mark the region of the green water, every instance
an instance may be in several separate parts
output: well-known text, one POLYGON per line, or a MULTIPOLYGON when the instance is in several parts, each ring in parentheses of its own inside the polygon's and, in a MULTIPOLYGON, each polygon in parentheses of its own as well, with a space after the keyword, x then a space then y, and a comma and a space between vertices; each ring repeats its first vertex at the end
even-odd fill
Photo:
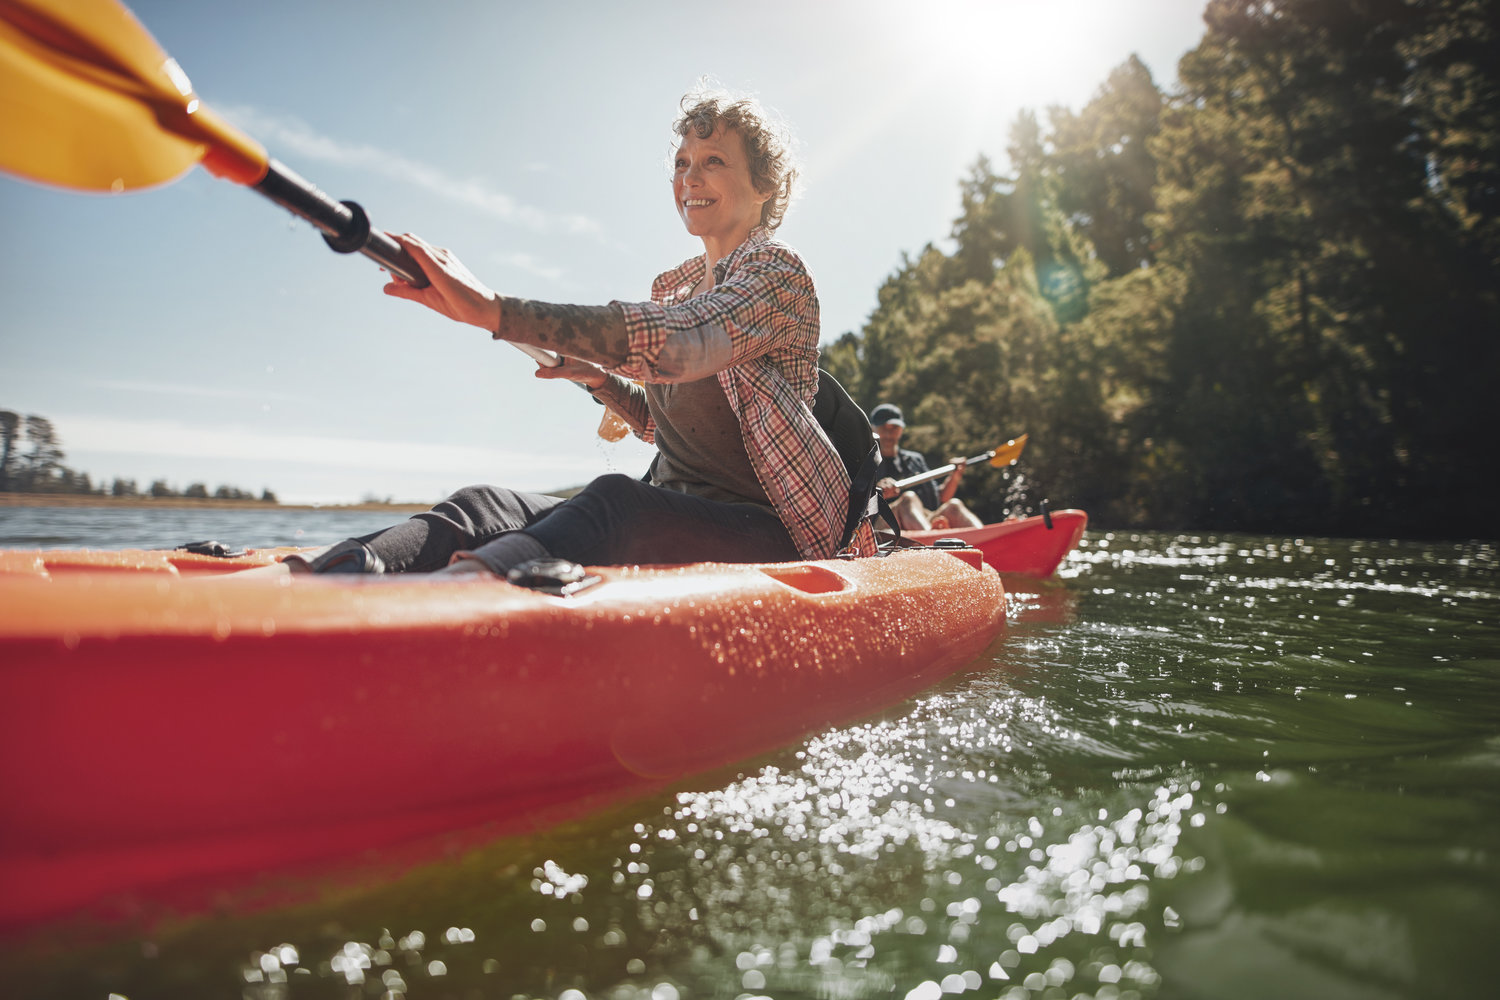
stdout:
POLYGON ((821 998, 1365 998, 1491 995, 1500 922, 1500 580, 1495 543, 1405 543, 1092 533, 1054 583, 1012 582, 1008 634, 975 669, 873 721, 820 734, 775 756, 544 834, 500 841, 378 887, 287 910, 201 919, 88 946, 70 931, 6 954, 10 995, 42 997, 347 998, 821 998))

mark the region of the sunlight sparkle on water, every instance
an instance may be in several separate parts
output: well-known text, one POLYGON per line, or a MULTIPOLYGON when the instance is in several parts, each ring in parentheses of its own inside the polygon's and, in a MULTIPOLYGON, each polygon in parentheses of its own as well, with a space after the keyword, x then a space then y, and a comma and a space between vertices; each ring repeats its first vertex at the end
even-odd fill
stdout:
POLYGON ((1194 781, 1170 779, 1102 807, 1016 811, 993 778, 1008 767, 1023 766, 1037 734, 1066 740, 1071 734, 1044 701, 1006 692, 981 709, 938 695, 902 719, 837 730, 808 741, 795 770, 769 766, 719 789, 679 794, 676 808, 658 825, 639 825, 630 856, 644 856, 646 845, 677 845, 691 857, 691 870, 662 858, 653 866, 622 864, 616 878, 645 890, 643 923, 662 928, 684 924, 681 899, 694 899, 693 921, 706 921, 715 940, 744 942, 737 963, 746 990, 806 990, 853 996, 897 987, 888 970, 925 943, 927 960, 954 970, 900 994, 938 997, 1008 980, 1023 992, 1083 981, 1100 996, 1118 996, 1154 984, 1158 976, 1147 960, 1150 884, 1202 863, 1177 856, 1178 841, 1199 796, 1194 781), (808 940, 795 929, 810 909, 826 911, 827 932, 808 940), (836 885, 831 899, 804 899, 803 882, 836 885), (913 883, 926 883, 920 906, 886 904, 911 897, 913 883), (994 787, 993 801, 976 791, 994 787))

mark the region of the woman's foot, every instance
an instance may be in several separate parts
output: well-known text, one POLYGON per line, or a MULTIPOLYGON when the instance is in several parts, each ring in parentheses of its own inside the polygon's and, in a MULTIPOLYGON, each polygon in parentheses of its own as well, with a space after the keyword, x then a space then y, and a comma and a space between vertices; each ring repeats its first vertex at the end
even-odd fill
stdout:
POLYGON ((311 560, 328 551, 333 546, 323 546, 284 556, 279 561, 226 575, 224 579, 256 579, 270 577, 282 577, 312 572, 308 565, 311 560))
POLYGON ((380 556, 356 539, 347 539, 324 549, 292 554, 284 558, 283 564, 290 567, 291 572, 308 572, 322 574, 383 574, 387 569, 380 556))
POLYGON ((309 549, 287 555, 279 562, 233 574, 234 578, 257 578, 309 574, 381 574, 387 571, 382 559, 363 544, 352 538, 332 545, 309 549))

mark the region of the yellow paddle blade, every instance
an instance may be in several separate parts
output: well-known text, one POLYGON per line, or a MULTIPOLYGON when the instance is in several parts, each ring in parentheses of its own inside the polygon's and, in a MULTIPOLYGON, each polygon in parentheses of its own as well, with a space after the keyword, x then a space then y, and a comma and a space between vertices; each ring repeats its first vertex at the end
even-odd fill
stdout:
POLYGON ((998 468, 1008 466, 1017 461, 1024 448, 1027 441, 1027 435, 1023 434, 1018 437, 1007 442, 1003 445, 996 448, 993 455, 989 461, 990 465, 998 468))
POLYGON ((200 161, 213 172, 242 184, 253 184, 265 175, 268 160, 264 149, 201 105, 185 75, 127 9, 113 0, 0 0, 0 169, 42 183, 86 190, 122 192, 169 182, 200 161))

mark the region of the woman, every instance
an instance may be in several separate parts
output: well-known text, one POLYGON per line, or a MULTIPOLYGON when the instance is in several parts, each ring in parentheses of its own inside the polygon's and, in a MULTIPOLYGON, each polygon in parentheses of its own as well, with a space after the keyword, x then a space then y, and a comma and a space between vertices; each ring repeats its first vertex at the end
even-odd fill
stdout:
MULTIPOLYGON (((848 501, 849 475, 809 409, 817 390, 818 303, 811 277, 795 251, 772 237, 785 214, 795 177, 787 145, 753 100, 688 95, 676 124, 672 198, 688 232, 702 241, 704 253, 662 274, 653 283, 651 301, 591 307, 542 303, 498 295, 473 276, 452 254, 409 234, 396 237, 432 280, 422 289, 395 279, 384 290, 507 340, 556 352, 564 362, 535 374, 579 382, 659 449, 645 482, 614 474, 597 479, 570 500, 486 486, 465 488, 432 509, 386 531, 340 543, 315 558, 287 561, 320 572, 440 571, 505 573, 524 562, 548 556, 588 564, 782 560, 832 556, 843 531, 848 501)), ((873 534, 862 525, 852 546, 862 554, 874 551, 873 534)))

